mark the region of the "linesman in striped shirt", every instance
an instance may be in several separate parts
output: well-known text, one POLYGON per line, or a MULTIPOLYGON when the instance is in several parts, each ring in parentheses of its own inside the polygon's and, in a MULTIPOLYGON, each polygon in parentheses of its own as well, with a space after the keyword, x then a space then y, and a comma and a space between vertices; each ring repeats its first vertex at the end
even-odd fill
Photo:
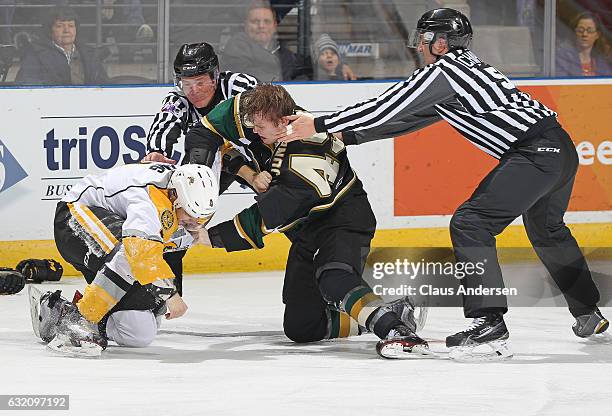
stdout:
MULTIPOLYGON (((172 163, 180 160, 181 154, 177 149, 178 141, 220 102, 257 86, 257 80, 251 75, 226 71, 220 73, 218 57, 210 43, 183 44, 174 61, 175 86, 163 100, 161 109, 155 116, 147 137, 148 154, 144 160, 172 163)), ((239 175, 259 193, 267 189, 256 181, 252 171, 238 171, 230 173, 239 175)), ((238 157, 238 152, 225 152, 223 161, 228 172, 227 165, 231 165, 233 157, 238 157)), ((223 178, 222 190, 226 189, 234 178, 229 175, 223 178)), ((189 158, 183 158, 183 162, 189 162, 189 158)), ((242 166, 242 158, 239 165, 242 166)))
MULTIPOLYGON (((506 76, 482 61, 468 49, 472 36, 471 24, 465 15, 453 9, 442 8, 426 12, 418 22, 410 43, 423 57, 426 65, 413 73, 409 78, 394 85, 379 96, 348 107, 335 113, 314 118, 305 115, 295 116, 281 139, 287 141, 305 138, 317 132, 342 133, 345 144, 356 144, 396 136, 417 130, 444 119, 475 146, 498 160, 499 164, 485 177, 471 197, 458 208, 450 221, 450 232, 457 262, 486 262, 485 274, 466 277, 461 283, 468 288, 503 288, 504 284, 496 254, 495 239, 514 219, 522 215, 528 236, 538 255, 565 296, 570 311, 576 319, 573 329, 577 336, 585 337, 604 332, 609 324, 597 307, 599 292, 593 281, 587 264, 573 236, 563 220, 569 201, 578 165, 578 158, 573 142, 557 121, 556 113, 517 88, 506 76)), ((464 315, 474 320, 466 330, 447 337, 446 344, 451 350, 451 357, 463 357, 475 354, 474 347, 484 344, 491 346, 491 357, 505 358, 513 356, 505 342, 509 335, 502 316, 508 309, 505 295, 493 296, 464 295, 464 315)))
MULTIPOLYGON (((226 71, 220 73, 218 56, 211 45, 205 42, 182 45, 175 58, 174 64, 175 86, 163 100, 161 109, 155 116, 147 138, 148 155, 142 160, 150 162, 176 163, 181 158, 181 154, 177 149, 177 145, 189 130, 194 126, 218 104, 226 99, 251 89, 257 85, 257 80, 251 75, 226 71)), ((215 163, 223 167, 219 180, 221 193, 234 181, 237 174, 241 178, 258 193, 267 190, 270 178, 265 174, 261 175, 244 164, 243 159, 237 151, 225 148, 213 156, 217 159, 215 163)), ((168 252, 165 256, 175 275, 178 291, 182 294, 182 260, 186 251, 168 252)), ((182 163, 193 162, 200 163, 196 153, 182 158, 182 163), (190 161, 190 157, 196 157, 195 161, 190 161)))

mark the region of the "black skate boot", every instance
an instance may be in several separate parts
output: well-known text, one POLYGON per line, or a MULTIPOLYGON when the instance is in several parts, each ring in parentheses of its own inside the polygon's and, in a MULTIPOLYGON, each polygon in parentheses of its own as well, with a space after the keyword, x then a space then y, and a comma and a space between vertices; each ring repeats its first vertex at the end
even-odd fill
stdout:
POLYGON ((474 318, 469 327, 465 330, 449 336, 446 339, 446 346, 450 349, 449 358, 460 361, 496 361, 511 358, 513 354, 510 350, 507 344, 509 333, 505 324, 502 314, 491 314, 478 318, 474 318))
POLYGON ((383 306, 384 309, 388 311, 393 311, 406 326, 414 332, 421 330, 424 326, 426 321, 428 310, 428 306, 423 306, 417 307, 409 296, 391 302, 383 306))
POLYGON ((605 318, 603 316, 597 307, 594 311, 589 314, 581 315, 576 317, 576 321, 572 327, 574 334, 579 337, 584 338, 603 333, 609 328, 609 321, 605 318))
POLYGON ((394 328, 392 328, 384 339, 379 340, 376 346, 376 350, 379 355, 384 358, 392 359, 415 358, 421 356, 431 356, 435 355, 429 349, 427 342, 421 338, 411 329, 405 325, 399 325, 394 328))

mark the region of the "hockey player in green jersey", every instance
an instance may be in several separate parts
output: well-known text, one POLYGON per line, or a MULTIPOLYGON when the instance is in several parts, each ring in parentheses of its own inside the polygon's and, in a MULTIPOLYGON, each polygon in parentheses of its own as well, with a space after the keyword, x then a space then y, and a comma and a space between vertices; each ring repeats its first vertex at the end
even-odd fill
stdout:
POLYGON ((430 354, 427 343, 417 335, 412 305, 405 299, 386 304, 361 277, 375 228, 376 221, 363 186, 350 165, 344 144, 332 135, 318 134, 306 139, 289 143, 278 143, 269 137, 277 136, 276 130, 286 128, 288 116, 300 111, 282 85, 260 84, 254 90, 243 93, 220 104, 202 120, 202 126, 191 129, 186 138, 186 150, 198 153, 204 162, 209 161, 208 152, 214 153, 224 142, 229 141, 258 169, 270 172, 272 179, 269 190, 256 196, 256 203, 229 220, 210 228, 203 239, 208 238, 212 246, 232 251, 264 247, 263 237, 275 230, 283 232, 292 242, 286 268, 283 291, 284 313, 284 333, 293 341, 303 343, 360 334, 365 328, 380 337, 376 351, 385 358, 401 358, 418 354, 430 354))

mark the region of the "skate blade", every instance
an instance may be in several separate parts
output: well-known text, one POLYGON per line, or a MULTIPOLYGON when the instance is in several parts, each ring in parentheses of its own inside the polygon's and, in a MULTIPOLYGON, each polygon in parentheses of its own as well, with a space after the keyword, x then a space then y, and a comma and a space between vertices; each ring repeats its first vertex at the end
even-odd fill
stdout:
POLYGON ((510 349, 507 342, 505 341, 499 341, 476 345, 453 347, 449 348, 449 358, 458 362, 492 362, 509 360, 513 357, 513 353, 510 349))
POLYGON ((80 346, 74 346, 67 337, 66 337, 58 333, 47 345, 48 349, 57 354, 64 356, 78 358, 96 358, 100 357, 103 350, 101 346, 92 342, 82 341, 80 346))
POLYGON ((434 358, 439 358, 438 354, 437 354, 432 351, 425 345, 418 344, 416 345, 411 345, 398 341, 391 341, 389 342, 377 347, 377 351, 380 356, 387 359, 411 359, 434 358))
POLYGON ((37 337, 41 339, 40 330, 40 322, 39 318, 40 308, 40 299, 42 295, 42 292, 31 284, 28 284, 28 296, 30 304, 30 310, 32 326, 34 332, 37 337))

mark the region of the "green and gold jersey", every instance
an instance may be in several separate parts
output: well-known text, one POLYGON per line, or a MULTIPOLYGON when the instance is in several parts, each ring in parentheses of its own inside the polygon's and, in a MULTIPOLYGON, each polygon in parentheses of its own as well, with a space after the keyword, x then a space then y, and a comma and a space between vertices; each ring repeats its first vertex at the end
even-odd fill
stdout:
MULTIPOLYGON (((211 233, 223 240, 223 246, 229 251, 263 247, 263 236, 275 230, 285 232, 291 240, 290 231, 294 230, 298 224, 320 216, 340 202, 345 195, 352 189, 362 190, 361 182, 357 178, 350 165, 344 143, 330 134, 317 134, 310 138, 287 143, 264 144, 256 133, 245 123, 240 111, 240 102, 241 94, 221 102, 201 120, 201 126, 194 127, 189 133, 198 137, 200 147, 203 141, 218 147, 231 143, 250 163, 258 171, 266 170, 272 174, 273 179, 268 191, 256 196, 256 204, 238 214, 234 219, 211 228, 211 233)), ((186 151, 189 144, 186 139, 186 151)))
POLYGON ((214 246, 223 247, 228 251, 240 250, 263 247, 263 237, 275 230, 283 232, 292 240, 293 234, 301 223, 321 218, 327 212, 343 202, 344 198, 354 191, 363 193, 362 185, 351 168, 343 142, 332 135, 318 134, 308 139, 276 144, 270 162, 264 167, 274 176, 269 190, 256 196, 256 203, 230 220, 213 227, 209 230, 214 246))
POLYGON ((243 156, 256 171, 261 171, 272 155, 272 148, 262 143, 258 135, 253 132, 252 128, 247 127, 240 116, 240 101, 241 93, 222 102, 201 119, 201 126, 197 127, 199 135, 206 138, 220 146, 229 143, 243 156))

